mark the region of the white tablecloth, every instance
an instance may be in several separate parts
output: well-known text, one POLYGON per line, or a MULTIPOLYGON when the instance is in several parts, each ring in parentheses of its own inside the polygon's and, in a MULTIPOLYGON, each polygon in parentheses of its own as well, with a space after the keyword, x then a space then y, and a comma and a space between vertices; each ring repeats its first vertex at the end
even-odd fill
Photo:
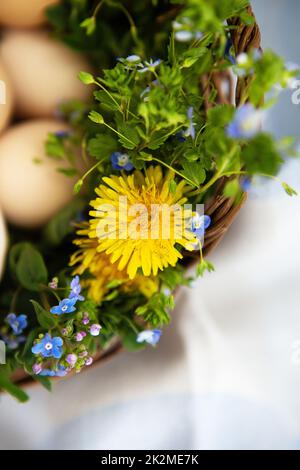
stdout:
MULTIPOLYGON (((30 390, 31 402, 21 406, 8 396, 0 397, 0 449, 47 449, 221 449, 300 448, 300 300, 299 289, 300 267, 300 198, 289 199, 275 184, 264 183, 262 187, 254 189, 245 208, 223 242, 210 258, 217 270, 196 282, 193 289, 182 289, 178 296, 172 323, 164 332, 159 347, 133 354, 125 353, 106 364, 70 379, 57 383, 52 394, 39 387, 30 390)), ((281 33, 284 28, 290 33, 295 29, 294 42, 300 15, 300 3, 293 0, 266 0, 253 2, 265 34, 265 43, 285 54, 291 60, 300 62, 300 54, 290 36, 286 36, 283 43, 281 33)), ((290 96, 287 92, 278 107, 279 113, 272 114, 266 125, 279 133, 298 133, 299 107, 291 105, 290 96)), ((294 160, 285 167, 283 177, 300 189, 300 163, 294 160)))

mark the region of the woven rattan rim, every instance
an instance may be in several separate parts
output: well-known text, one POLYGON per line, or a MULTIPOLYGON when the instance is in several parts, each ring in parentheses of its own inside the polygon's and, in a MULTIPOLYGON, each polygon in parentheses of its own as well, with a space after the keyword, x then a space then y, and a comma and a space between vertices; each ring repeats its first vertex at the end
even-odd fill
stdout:
MULTIPOLYGON (((205 255, 212 251, 220 242, 227 231, 233 222, 246 200, 245 192, 237 205, 233 199, 227 198, 223 195, 223 189, 226 182, 225 178, 217 183, 216 183, 214 196, 209 199, 205 204, 205 213, 211 217, 212 221, 211 225, 206 231, 203 251, 205 255)), ((259 28, 257 24, 251 7, 247 7, 247 13, 254 18, 254 22, 249 25, 243 24, 239 18, 233 18, 228 21, 228 24, 233 27, 231 31, 231 37, 236 56, 243 52, 247 52, 253 48, 257 49, 261 49, 261 37, 259 28)), ((240 77, 235 88, 233 85, 232 79, 227 73, 225 77, 230 83, 230 96, 225 96, 222 90, 221 83, 224 78, 224 71, 210 77, 217 91, 217 102, 221 104, 235 101, 236 106, 240 105, 240 100, 243 91, 247 85, 247 78, 240 77)), ((111 359, 123 349, 120 342, 117 340, 111 343, 106 350, 98 353, 94 358, 93 366, 100 363, 104 363, 111 359)), ((13 375, 13 381, 20 386, 25 388, 38 383, 23 371, 19 370, 13 375)), ((210 90, 210 84, 208 78, 204 77, 201 81, 201 86, 206 108, 209 108, 209 104, 204 98, 209 96, 210 90)), ((195 258, 199 259, 199 255, 188 252, 186 254, 187 261, 185 265, 190 266, 195 262, 195 258)))

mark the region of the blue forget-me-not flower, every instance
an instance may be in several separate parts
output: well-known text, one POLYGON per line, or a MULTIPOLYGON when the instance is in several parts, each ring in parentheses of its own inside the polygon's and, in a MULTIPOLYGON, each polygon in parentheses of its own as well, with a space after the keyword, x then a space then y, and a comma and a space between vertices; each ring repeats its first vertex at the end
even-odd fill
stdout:
POLYGON ((136 340, 138 343, 142 343, 145 342, 153 346, 155 346, 159 341, 162 333, 161 330, 157 329, 153 330, 145 330, 139 333, 136 340))
POLYGON ((50 334, 46 332, 45 336, 32 347, 32 352, 37 355, 41 355, 43 357, 53 357, 57 359, 59 359, 62 355, 62 348, 63 342, 62 338, 58 337, 56 337, 52 338, 50 334))

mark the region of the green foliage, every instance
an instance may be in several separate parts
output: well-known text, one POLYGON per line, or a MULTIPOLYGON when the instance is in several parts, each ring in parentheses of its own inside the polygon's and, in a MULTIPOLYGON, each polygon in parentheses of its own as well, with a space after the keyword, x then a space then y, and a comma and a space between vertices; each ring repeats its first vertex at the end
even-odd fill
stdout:
POLYGON ((155 294, 149 299, 147 303, 137 308, 135 312, 138 316, 142 316, 145 322, 151 324, 152 327, 157 327, 169 323, 170 319, 169 310, 174 307, 173 298, 171 295, 165 295, 163 292, 155 294))
POLYGON ((99 160, 108 159, 112 153, 118 149, 118 145, 114 137, 110 136, 112 135, 101 133, 103 134, 96 134, 96 136, 89 140, 88 147, 88 153, 92 156, 99 160))
POLYGON ((241 191, 239 180, 236 177, 235 179, 228 181, 225 186, 223 192, 224 196, 228 197, 229 198, 235 198, 241 191))
POLYGON ((13 246, 10 251, 9 262, 11 271, 15 275, 22 286, 30 291, 39 291, 42 285, 47 283, 48 277, 47 269, 42 256, 36 248, 29 243, 20 243, 13 246))
POLYGON ((164 286, 166 286, 171 292, 175 290, 175 288, 181 285, 189 285, 191 279, 185 277, 186 273, 185 270, 182 266, 178 264, 177 266, 173 267, 169 267, 165 269, 159 273, 159 277, 161 280, 164 286))
POLYGON ((242 159, 245 163, 247 170, 250 174, 260 173, 261 174, 273 175, 277 173, 283 161, 279 152, 273 139, 270 135, 262 133, 251 140, 247 146, 243 149, 242 154, 242 159))
POLYGON ((297 191, 287 184, 288 183, 282 182, 282 186, 286 193, 290 196, 296 196, 298 195, 297 191))
POLYGON ((60 211, 49 221, 44 230, 44 236, 47 242, 51 245, 56 246, 62 243, 66 236, 73 232, 74 230, 72 223, 77 218, 79 213, 83 210, 85 205, 84 201, 77 198, 75 199, 68 205, 60 211))
POLYGON ((8 392, 10 394, 20 402, 23 403, 27 401, 28 401, 29 397, 28 396, 21 388, 17 386, 10 380, 5 367, 0 365, 0 390, 8 392))
POLYGON ((197 276, 203 277, 206 271, 209 272, 209 273, 214 271, 215 269, 213 265, 213 264, 208 261, 203 259, 200 262, 197 266, 197 268, 196 272, 197 276))
POLYGON ((206 177, 206 173, 204 167, 203 169, 199 163, 200 162, 184 162, 182 166, 183 166, 183 172, 182 172, 189 180, 193 182, 196 187, 198 187, 205 181, 206 177))
POLYGON ((33 300, 31 300, 31 302, 34 308, 36 314, 37 320, 41 327, 45 328, 47 330, 52 328, 56 326, 56 321, 55 316, 45 309, 37 302, 33 300))

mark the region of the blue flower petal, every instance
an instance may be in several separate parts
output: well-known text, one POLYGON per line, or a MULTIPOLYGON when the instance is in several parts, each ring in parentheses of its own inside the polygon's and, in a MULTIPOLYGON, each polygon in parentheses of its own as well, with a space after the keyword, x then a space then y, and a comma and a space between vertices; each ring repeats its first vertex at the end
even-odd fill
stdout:
POLYGON ((58 315, 62 314, 61 307, 59 306, 55 306, 51 308, 50 311, 52 314, 56 314, 58 315))
POLYGON ((39 354, 44 350, 44 346, 42 342, 40 342, 36 344, 31 348, 31 351, 35 354, 39 354))
POLYGON ((63 341, 61 337, 54 337, 52 340, 52 342, 53 346, 57 346, 59 347, 63 345, 63 341))

